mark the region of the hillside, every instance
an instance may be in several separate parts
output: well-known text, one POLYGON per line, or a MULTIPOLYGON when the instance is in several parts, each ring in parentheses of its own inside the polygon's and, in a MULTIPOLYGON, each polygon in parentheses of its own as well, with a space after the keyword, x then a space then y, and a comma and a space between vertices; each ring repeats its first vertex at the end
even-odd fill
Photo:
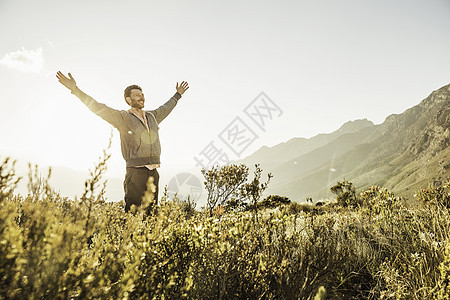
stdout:
POLYGON ((344 124, 339 130, 327 135, 321 135, 308 139, 294 139, 271 148, 263 148, 241 161, 251 166, 259 160, 264 170, 272 173, 274 177, 266 193, 271 194, 278 194, 290 197, 292 200, 303 201, 307 196, 316 199, 330 197, 329 187, 344 178, 352 182, 360 189, 373 185, 384 186, 401 195, 411 198, 419 186, 423 186, 431 182, 439 182, 450 176, 450 151, 449 146, 450 135, 449 120, 450 84, 433 92, 417 105, 400 114, 390 115, 382 124, 376 125, 366 120, 360 120, 344 124), (354 130, 340 130, 349 127, 354 130))
POLYGON ((345 134, 356 132, 364 128, 369 128, 375 126, 372 122, 366 119, 358 120, 346 122, 337 130, 328 134, 319 134, 309 139, 303 138, 293 138, 286 142, 270 147, 264 146, 244 159, 236 162, 239 163, 244 163, 251 166, 257 163, 261 164, 264 170, 271 170, 291 161, 295 161, 295 159, 301 155, 308 153, 324 146, 345 134))

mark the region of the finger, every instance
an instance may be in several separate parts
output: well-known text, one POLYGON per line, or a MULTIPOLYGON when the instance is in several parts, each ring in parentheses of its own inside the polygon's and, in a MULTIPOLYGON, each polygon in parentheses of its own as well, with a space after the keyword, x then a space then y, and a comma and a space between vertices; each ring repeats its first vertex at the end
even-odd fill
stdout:
POLYGON ((72 73, 68 73, 69 76, 73 81, 74 79, 71 74, 72 73))
POLYGON ((59 75, 58 79, 62 80, 67 79, 61 72, 58 72, 58 77, 59 75))

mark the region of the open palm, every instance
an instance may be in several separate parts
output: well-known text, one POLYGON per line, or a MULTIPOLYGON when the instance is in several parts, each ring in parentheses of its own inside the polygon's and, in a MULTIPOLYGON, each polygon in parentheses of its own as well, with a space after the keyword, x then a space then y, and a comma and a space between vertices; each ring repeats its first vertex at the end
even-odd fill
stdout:
POLYGON ((70 90, 73 91, 76 87, 76 82, 74 78, 72 77, 71 73, 68 73, 69 77, 69 78, 65 76, 62 72, 58 71, 56 76, 61 84, 62 84, 70 90))
POLYGON ((181 94, 182 95, 189 87, 187 82, 183 81, 179 87, 178 82, 177 83, 176 88, 177 92, 181 94))

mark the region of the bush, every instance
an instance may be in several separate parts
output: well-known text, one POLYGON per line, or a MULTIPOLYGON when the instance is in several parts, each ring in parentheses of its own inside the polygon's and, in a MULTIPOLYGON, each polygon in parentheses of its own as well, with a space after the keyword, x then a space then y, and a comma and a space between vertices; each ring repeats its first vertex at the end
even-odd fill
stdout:
POLYGON ((9 158, 5 158, 5 159, 0 166, 0 203, 6 198, 10 196, 14 190, 17 184, 21 179, 21 178, 16 176, 14 168, 15 166, 16 161, 11 162, 9 158))
MULTIPOLYGON (((289 203, 279 210, 263 211, 257 219, 251 212, 228 212, 221 206, 216 206, 215 214, 192 212, 192 207, 175 199, 169 199, 166 191, 157 210, 149 216, 145 209, 138 208, 135 213, 125 213, 123 204, 102 201, 102 192, 97 192, 99 173, 94 171, 84 199, 72 201, 53 194, 49 197, 42 193, 36 198, 32 195, 25 197, 8 194, 0 204, 0 299, 259 299, 310 299, 324 297, 325 292, 330 299, 448 299, 450 214, 446 207, 437 205, 406 208, 401 199, 383 188, 373 187, 360 194, 361 206, 356 210, 342 207, 323 209, 307 204, 289 203)), ((145 204, 152 199, 144 199, 145 204)))
POLYGON ((417 198, 424 203, 434 204, 437 205, 441 205, 447 208, 450 208, 450 178, 442 185, 433 185, 429 184, 428 188, 421 188, 417 194, 417 198))
POLYGON ((216 165, 209 170, 202 169, 201 171, 205 178, 205 187, 208 193, 207 200, 207 208, 211 214, 217 205, 224 206, 228 200, 234 197, 238 198, 241 186, 246 182, 248 174, 248 167, 242 164, 240 165, 233 165, 220 167, 216 165))
POLYGON ((291 203, 291 200, 287 197, 285 197, 277 195, 270 195, 259 203, 260 207, 265 208, 274 208, 283 205, 287 205, 291 203))
POLYGON ((239 165, 233 165, 228 166, 215 166, 208 170, 202 169, 202 173, 206 179, 204 183, 208 193, 207 202, 207 207, 211 215, 216 206, 224 207, 229 211, 237 211, 249 208, 256 210, 262 194, 266 189, 272 176, 269 172, 267 182, 261 184, 260 180, 262 171, 258 164, 255 165, 256 169, 254 173, 254 179, 247 183, 248 171, 248 167, 243 164, 239 165))
POLYGON ((291 202, 290 204, 286 205, 284 211, 288 214, 297 214, 301 212, 306 212, 306 213, 314 211, 313 210, 313 206, 307 203, 303 203, 291 202))
POLYGON ((356 196, 356 192, 355 188, 352 183, 344 179, 344 181, 343 182, 339 182, 334 186, 330 188, 331 192, 335 194, 336 194, 336 199, 338 204, 344 207, 350 206, 352 207, 360 205, 356 196))
POLYGON ((444 254, 444 259, 441 264, 439 268, 441 276, 439 287, 440 287, 437 297, 438 300, 441 300, 446 299, 446 300, 450 299, 450 242, 447 242, 445 247, 444 254))
POLYGON ((396 196, 391 192, 385 188, 377 186, 372 186, 367 189, 361 192, 360 195, 359 203, 363 206, 376 213, 382 213, 387 210, 390 211, 404 207, 405 199, 396 196))

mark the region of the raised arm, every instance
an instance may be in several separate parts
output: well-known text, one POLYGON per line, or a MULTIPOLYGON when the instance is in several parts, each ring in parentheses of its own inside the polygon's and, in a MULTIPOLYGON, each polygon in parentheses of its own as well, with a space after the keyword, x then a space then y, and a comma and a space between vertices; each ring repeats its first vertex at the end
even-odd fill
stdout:
POLYGON ((76 96, 93 112, 118 129, 123 122, 123 117, 120 111, 111 108, 104 104, 98 102, 94 99, 82 91, 77 87, 76 82, 70 72, 67 78, 62 72, 58 71, 56 76, 60 83, 70 90, 72 94, 76 96))
POLYGON ((168 115, 173 109, 182 95, 189 87, 187 82, 183 81, 180 85, 176 84, 176 91, 177 91, 166 103, 162 105, 158 108, 156 110, 152 111, 155 115, 155 117, 158 123, 165 119, 168 115))

